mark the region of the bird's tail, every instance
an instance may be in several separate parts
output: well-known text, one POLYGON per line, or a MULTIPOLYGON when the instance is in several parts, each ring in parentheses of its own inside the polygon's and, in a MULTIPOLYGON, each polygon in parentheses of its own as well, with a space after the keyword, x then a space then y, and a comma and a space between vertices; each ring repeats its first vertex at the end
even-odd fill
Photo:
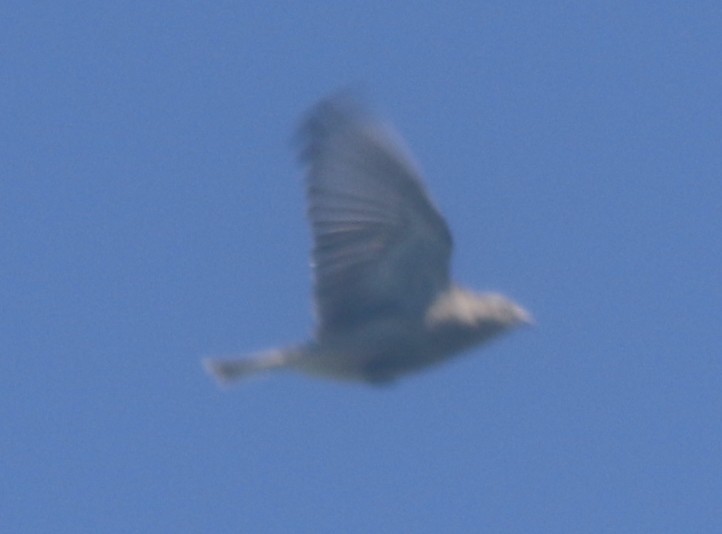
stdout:
POLYGON ((263 372, 287 368, 300 356, 301 352, 296 346, 282 349, 273 349, 254 354, 247 357, 235 359, 211 358, 202 359, 203 368, 222 386, 228 386, 248 376, 263 372))

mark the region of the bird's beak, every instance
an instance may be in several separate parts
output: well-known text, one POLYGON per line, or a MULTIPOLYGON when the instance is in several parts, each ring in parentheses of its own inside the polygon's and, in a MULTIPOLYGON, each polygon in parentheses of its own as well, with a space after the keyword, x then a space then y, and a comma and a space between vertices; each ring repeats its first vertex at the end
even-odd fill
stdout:
POLYGON ((534 318, 528 311, 521 307, 517 307, 517 316, 521 324, 529 326, 536 326, 536 322, 534 318))

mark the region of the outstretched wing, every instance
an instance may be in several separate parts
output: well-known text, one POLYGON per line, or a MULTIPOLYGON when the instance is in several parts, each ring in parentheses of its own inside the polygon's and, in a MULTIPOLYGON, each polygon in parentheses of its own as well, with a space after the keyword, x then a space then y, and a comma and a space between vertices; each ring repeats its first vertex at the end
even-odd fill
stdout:
POLYGON ((301 151, 300 158, 306 169, 308 208, 314 243, 312 254, 315 283, 315 293, 320 333, 347 328, 383 313, 422 315, 437 293, 448 286, 452 239, 446 223, 425 192, 418 170, 391 129, 370 115, 345 94, 323 101, 312 110, 300 130, 301 151))

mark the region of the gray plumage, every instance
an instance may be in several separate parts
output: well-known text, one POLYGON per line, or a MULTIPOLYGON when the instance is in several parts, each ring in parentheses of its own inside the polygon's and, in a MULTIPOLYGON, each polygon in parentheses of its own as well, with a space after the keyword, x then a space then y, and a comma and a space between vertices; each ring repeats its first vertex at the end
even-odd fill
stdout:
POLYGON ((421 180, 421 174, 401 140, 390 127, 373 116, 347 95, 338 95, 321 102, 309 114, 299 131, 300 161, 305 166, 308 213, 313 235, 312 253, 317 327, 313 340, 285 349, 275 349, 240 359, 204 359, 205 368, 223 384, 257 372, 278 369, 291 369, 333 378, 381 384, 446 359, 518 325, 532 322, 526 310, 499 294, 480 295, 461 288, 450 281, 451 234, 444 219, 430 199, 421 180))

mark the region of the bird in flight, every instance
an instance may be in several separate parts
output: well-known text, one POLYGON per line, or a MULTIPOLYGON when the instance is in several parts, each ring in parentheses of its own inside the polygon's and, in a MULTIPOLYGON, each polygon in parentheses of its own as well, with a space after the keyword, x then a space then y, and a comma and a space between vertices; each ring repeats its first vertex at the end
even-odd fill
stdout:
POLYGON ((268 350, 238 359, 204 359, 204 368, 222 384, 230 384, 251 374, 286 369, 329 378, 381 385, 446 360, 518 326, 532 323, 531 315, 520 306, 500 294, 477 294, 458 285, 450 279, 452 237, 446 222, 426 192, 420 172, 399 136, 390 126, 372 114, 349 94, 338 94, 321 101, 308 114, 298 131, 299 159, 304 168, 308 213, 313 237, 312 262, 317 323, 313 339, 292 346, 268 350))

